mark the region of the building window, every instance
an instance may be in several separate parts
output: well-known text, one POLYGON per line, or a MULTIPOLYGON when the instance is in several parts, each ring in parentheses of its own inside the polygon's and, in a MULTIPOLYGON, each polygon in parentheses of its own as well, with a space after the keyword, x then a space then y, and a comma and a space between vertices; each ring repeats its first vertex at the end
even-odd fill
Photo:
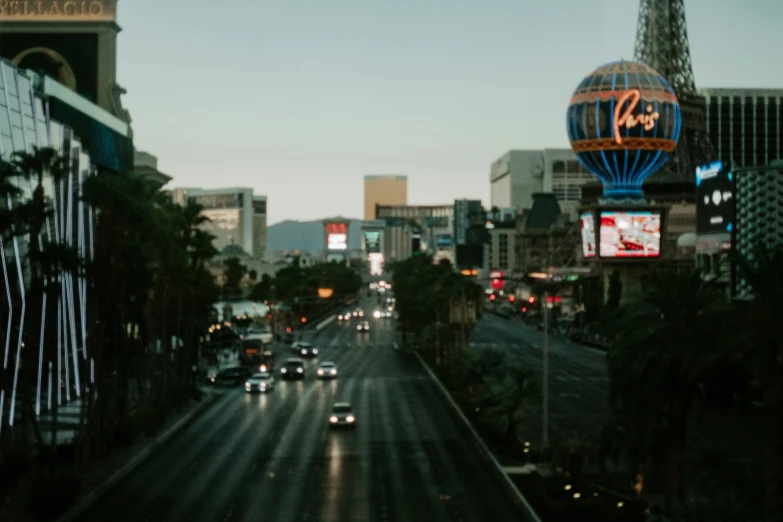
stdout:
POLYGON ((553 162, 552 167, 552 172, 556 174, 565 172, 565 164, 562 160, 557 160, 553 162))

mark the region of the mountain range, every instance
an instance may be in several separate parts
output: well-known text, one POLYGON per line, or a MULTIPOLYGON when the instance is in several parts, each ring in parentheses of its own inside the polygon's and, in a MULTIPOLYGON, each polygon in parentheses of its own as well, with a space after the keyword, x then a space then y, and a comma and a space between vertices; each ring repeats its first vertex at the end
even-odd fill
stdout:
MULTIPOLYGON (((324 224, 322 220, 304 221, 286 220, 268 227, 267 234, 267 251, 292 250, 299 250, 314 253, 325 249, 326 243, 324 224)), ((350 224, 348 228, 348 249, 361 249, 361 221, 357 219, 350 219, 350 224)))

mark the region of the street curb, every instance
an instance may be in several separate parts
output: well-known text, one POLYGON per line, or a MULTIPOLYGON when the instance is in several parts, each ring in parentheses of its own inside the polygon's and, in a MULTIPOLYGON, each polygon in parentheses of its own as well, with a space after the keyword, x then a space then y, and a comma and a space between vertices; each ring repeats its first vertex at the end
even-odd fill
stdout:
POLYGON ((491 462, 496 472, 502 477, 502 481, 511 495, 521 504, 531 517, 534 522, 543 522, 541 520, 525 498, 511 480, 486 444, 456 403, 448 391, 437 376, 426 363, 418 352, 413 352, 422 366, 427 372, 431 379, 435 382, 447 401, 457 413, 477 441, 480 447, 491 462))
POLYGON ((160 435, 126 463, 122 467, 99 486, 94 489, 60 518, 56 522, 73 522, 110 490, 147 459, 152 453, 180 430, 195 417, 211 406, 219 394, 207 393, 200 403, 186 415, 180 419, 166 431, 160 435))

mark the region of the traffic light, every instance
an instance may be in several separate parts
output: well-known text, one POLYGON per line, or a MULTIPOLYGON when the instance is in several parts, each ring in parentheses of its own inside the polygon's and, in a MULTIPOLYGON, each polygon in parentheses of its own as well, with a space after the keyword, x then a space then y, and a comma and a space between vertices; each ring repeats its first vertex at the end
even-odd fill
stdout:
POLYGON ((515 300, 515 296, 513 295, 509 295, 509 299, 508 297, 510 303, 513 303, 515 300))
POLYGON ((302 323, 306 323, 307 321, 306 317, 302 317, 301 320, 302 323))
POLYGON ((489 297, 490 300, 493 301, 496 299, 496 295, 494 294, 490 294, 489 297))

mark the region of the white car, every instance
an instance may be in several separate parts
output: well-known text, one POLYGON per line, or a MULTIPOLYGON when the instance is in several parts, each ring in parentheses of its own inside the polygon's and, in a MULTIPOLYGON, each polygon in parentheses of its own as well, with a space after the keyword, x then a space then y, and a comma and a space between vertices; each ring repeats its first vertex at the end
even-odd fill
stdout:
POLYGON ((349 403, 335 403, 329 417, 329 422, 330 426, 335 427, 341 426, 346 427, 354 427, 356 419, 353 412, 352 407, 349 403))
POLYGON ((335 379, 337 376, 337 369, 335 363, 331 362, 322 362, 319 367, 317 371, 317 379, 335 379))
POLYGON ((254 373, 245 383, 245 389, 247 393, 261 392, 265 392, 274 388, 275 380, 269 372, 254 373))

